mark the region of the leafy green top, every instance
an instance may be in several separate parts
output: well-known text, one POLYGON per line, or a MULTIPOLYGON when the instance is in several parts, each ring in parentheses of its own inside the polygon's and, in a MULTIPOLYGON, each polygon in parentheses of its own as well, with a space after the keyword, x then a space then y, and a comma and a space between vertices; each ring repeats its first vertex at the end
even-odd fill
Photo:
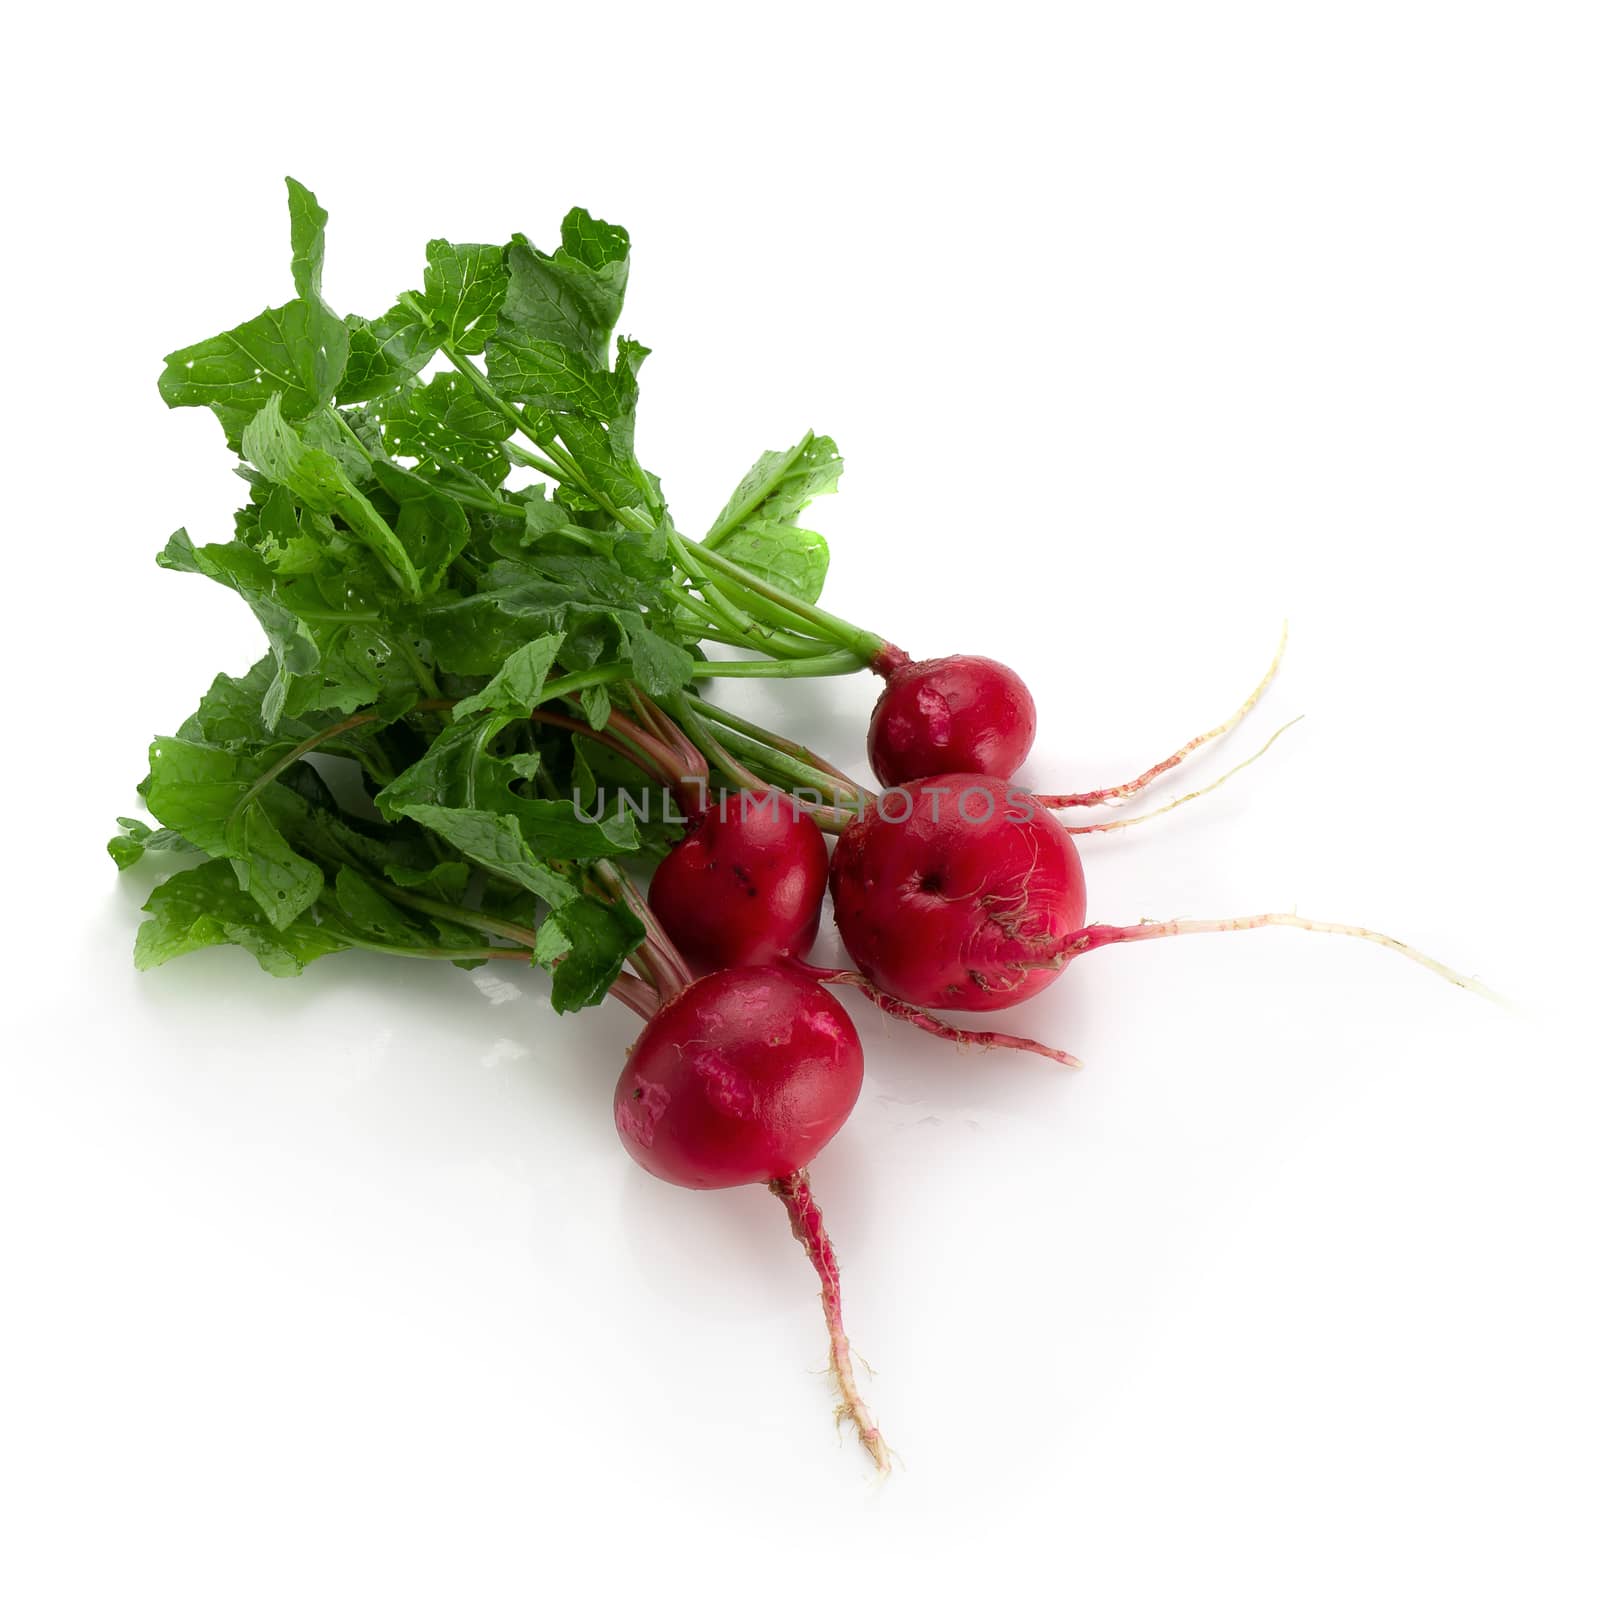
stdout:
POLYGON ((167 877, 150 896, 135 953, 145 967, 212 943, 239 943, 276 975, 349 947, 461 962, 529 958, 552 968, 558 1009, 597 1003, 646 932, 606 863, 659 849, 670 833, 629 814, 594 816, 574 797, 593 787, 590 759, 568 733, 528 720, 541 703, 566 699, 599 729, 619 694, 673 695, 719 670, 698 647, 711 638, 769 652, 772 672, 842 671, 839 632, 809 618, 827 569, 827 545, 795 521, 812 496, 833 489, 841 464, 831 441, 812 436, 756 462, 703 542, 723 565, 710 577, 674 529, 658 482, 633 450, 643 345, 614 337, 629 276, 628 233, 575 208, 550 254, 516 234, 506 246, 430 241, 417 287, 376 318, 336 315, 322 294, 327 215, 307 188, 288 179, 293 300, 167 357, 158 385, 169 406, 208 406, 219 419, 249 492, 228 540, 198 545, 180 528, 157 560, 233 588, 263 627, 267 652, 244 677, 219 676, 176 735, 155 740, 141 794, 161 828, 126 818, 109 849, 121 868, 150 855, 204 858, 167 877), (358 781, 339 797, 312 754, 353 762, 358 781))

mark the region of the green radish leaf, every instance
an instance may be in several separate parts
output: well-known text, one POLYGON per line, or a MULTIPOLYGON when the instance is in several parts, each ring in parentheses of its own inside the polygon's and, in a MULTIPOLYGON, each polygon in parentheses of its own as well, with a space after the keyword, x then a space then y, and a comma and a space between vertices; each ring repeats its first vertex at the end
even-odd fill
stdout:
POLYGON ((341 563, 326 535, 329 524, 307 512, 304 519, 291 493, 280 486, 274 486, 261 505, 249 545, 275 577, 290 577, 326 571, 341 563))
POLYGON ((431 594, 440 587, 453 563, 466 547, 471 533, 461 505, 422 477, 387 462, 377 460, 372 466, 378 484, 396 504, 397 512, 393 519, 394 532, 418 577, 421 594, 431 594))
POLYGON ((452 714, 456 722, 485 711, 498 712, 507 717, 526 716, 540 701, 550 669, 554 666, 564 635, 553 633, 523 645, 512 654, 482 691, 458 702, 452 714))
POLYGON ((830 560, 828 545, 821 535, 782 522, 758 520, 740 524, 721 543, 721 553, 767 582, 808 603, 815 603, 822 593, 830 560))
POLYGON ((377 794, 375 802, 381 814, 394 822, 406 816, 416 806, 464 808, 469 805, 470 781, 480 757, 478 746, 481 723, 457 723, 432 740, 426 751, 377 794))
POLYGON ((504 481, 511 464, 504 447, 514 428, 506 414, 489 404, 459 372, 440 373, 425 384, 397 391, 386 398, 375 413, 390 454, 415 458, 419 464, 441 472, 458 466, 491 487, 504 481))
POLYGON ((140 861, 146 853, 193 853, 196 847, 178 833, 166 828, 152 830, 149 825, 138 819, 119 817, 117 821, 121 832, 108 841, 107 849, 120 870, 125 870, 140 861))
POLYGON ((268 399, 277 395, 290 418, 305 417, 328 398, 320 391, 318 367, 323 355, 313 333, 314 317, 301 301, 267 310, 232 330, 168 354, 157 386, 168 407, 208 406, 218 415, 231 444, 238 445, 244 426, 268 399))
POLYGON ((530 848, 515 817, 493 812, 418 804, 407 808, 406 814, 435 833, 470 860, 521 887, 552 907, 562 906, 578 896, 580 891, 571 881, 539 859, 530 848))
POLYGON ((630 241, 627 231, 622 227, 594 217, 581 207, 573 207, 562 222, 562 250, 600 274, 619 266, 624 270, 614 280, 619 303, 626 284, 626 265, 629 257, 630 241))
MULTIPOLYGON (((538 758, 524 754, 499 759, 480 748, 484 721, 456 723, 436 738, 426 753, 375 796, 381 814, 394 821, 408 816, 442 832, 433 819, 440 810, 477 815, 497 814, 518 823, 522 840, 534 853, 554 860, 585 861, 630 854, 639 848, 639 832, 631 815, 608 815, 593 821, 580 817, 571 799, 527 798, 513 786, 526 781, 537 770, 538 758)), ((470 854, 456 838, 446 834, 452 844, 470 854)))
POLYGON ((531 337, 514 326, 502 326, 488 345, 488 375, 495 388, 507 399, 561 413, 571 412, 608 421, 622 415, 630 400, 626 389, 612 374, 553 341, 531 337))
POLYGON ((277 599, 272 574, 260 557, 241 544, 195 548, 185 529, 175 531, 157 561, 167 569, 203 574, 232 588, 247 601, 267 635, 277 670, 263 696, 260 718, 269 734, 276 727, 282 715, 292 679, 318 671, 321 663, 320 649, 307 626, 277 599))
POLYGON ((434 239, 427 244, 423 291, 417 298, 444 339, 463 352, 479 352, 495 329, 498 311, 507 291, 508 279, 502 246, 477 244, 455 245, 444 239, 434 239))
POLYGON ((337 396, 340 406, 375 400, 394 391, 408 388, 439 347, 437 336, 413 306, 402 301, 374 321, 351 314, 345 320, 349 333, 349 354, 337 396))
POLYGON ((307 329, 314 345, 311 362, 315 393, 323 403, 333 398, 338 389, 348 361, 350 330, 322 299, 322 282, 328 214, 318 203, 314 194, 292 177, 286 178, 291 225, 291 270, 299 300, 307 309, 307 329))
POLYGON ((585 717, 590 727, 598 731, 604 729, 609 721, 612 709, 609 691, 604 685, 595 685, 581 692, 580 699, 585 717))
POLYGON ((623 613, 622 617, 627 637, 627 648, 635 680, 646 693, 655 696, 667 696, 687 686, 693 678, 693 660, 688 651, 651 630, 638 613, 623 613))
POLYGON ((502 314, 504 325, 515 328, 522 338, 562 346, 596 369, 608 366, 611 336, 620 314, 627 283, 629 241, 626 233, 574 209, 563 224, 563 245, 551 256, 539 250, 518 234, 505 254, 509 280, 502 314))
MULTIPOLYGON (((324 578, 275 570, 257 550, 241 542, 195 547, 184 530, 176 532, 157 560, 166 569, 202 574, 234 590, 246 601, 267 634, 275 670, 263 685, 250 725, 251 735, 270 733, 300 718, 324 710, 349 711, 401 695, 416 685, 407 661, 395 657, 391 638, 378 633, 362 619, 374 613, 357 613, 347 622, 324 594, 324 578)), ((315 540, 298 536, 293 546, 303 566, 316 566, 335 589, 348 589, 356 576, 338 565, 340 555, 324 550, 325 560, 314 562, 315 540)), ((360 562, 368 559, 362 546, 349 545, 360 562)), ((390 587, 374 567, 371 581, 390 587)))
POLYGON ((843 469, 842 459, 832 439, 808 433, 796 446, 785 452, 765 452, 747 473, 703 540, 709 548, 720 548, 736 529, 755 523, 791 523, 818 495, 834 492, 843 469))
POLYGON ((283 306, 272 308, 228 331, 168 354, 157 387, 169 407, 208 405, 221 420, 231 443, 237 444, 247 423, 269 399, 276 398, 288 418, 304 418, 324 405, 336 394, 349 356, 350 330, 321 299, 321 279, 326 215, 308 189, 289 178, 292 270, 299 297, 283 306))
POLYGON ((419 948, 433 946, 438 941, 393 902, 387 899, 363 874, 350 867, 340 867, 335 882, 335 898, 340 911, 360 936, 385 944, 419 948))
POLYGON ((446 901, 459 902, 467 893, 472 878, 472 868, 464 861, 442 861, 425 868, 415 868, 394 862, 384 867, 385 875, 399 887, 413 889, 446 901))
POLYGON ((275 928, 285 928, 315 902, 324 878, 316 864, 293 851, 267 810, 279 802, 271 784, 258 793, 254 790, 268 763, 252 760, 180 739, 159 738, 151 744, 151 769, 141 793, 147 806, 160 822, 187 838, 207 854, 231 862, 240 887, 248 892, 275 928))
POLYGON ((304 921, 280 927, 264 915, 258 903, 240 888, 230 868, 222 861, 209 861, 174 875, 154 890, 143 908, 150 918, 138 927, 134 960, 140 969, 150 969, 183 954, 211 946, 232 943, 249 950, 263 969, 274 976, 293 976, 314 960, 349 946, 331 929, 304 921))
POLYGON ((562 498, 589 509, 620 510, 644 506, 654 498, 653 486, 618 438, 617 419, 631 415, 631 402, 625 407, 618 405, 606 420, 613 421, 610 430, 589 416, 568 415, 557 418, 556 433, 580 469, 586 483, 600 499, 594 500, 576 490, 562 489, 562 498))
POLYGON ((273 394, 244 428, 243 452, 270 481, 289 489, 309 510, 339 517, 383 562, 403 591, 413 600, 423 593, 420 578, 403 543, 354 484, 332 453, 309 446, 283 417, 280 396, 273 394))
POLYGON ((552 1003, 559 1014, 600 1003, 622 970, 627 957, 643 941, 645 928, 626 908, 582 897, 552 911, 540 928, 533 958, 552 971, 552 1003))

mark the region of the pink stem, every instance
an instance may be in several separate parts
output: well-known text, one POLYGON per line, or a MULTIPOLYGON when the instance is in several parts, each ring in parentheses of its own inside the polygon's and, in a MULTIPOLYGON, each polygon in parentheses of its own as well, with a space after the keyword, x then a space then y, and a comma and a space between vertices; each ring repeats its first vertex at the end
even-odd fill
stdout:
MULTIPOLYGON (((606 747, 659 781, 670 786, 675 780, 674 770, 662 764, 655 753, 604 730, 596 730, 587 723, 560 713, 538 708, 527 714, 530 721, 562 728, 606 747)), ((618 719, 613 711, 611 723, 618 719)))
POLYGON ((908 653, 886 640, 879 651, 868 664, 871 671, 887 680, 894 672, 911 663, 912 659, 908 653))
POLYGON ((679 775, 684 772, 684 761, 681 753, 653 727, 647 727, 613 708, 607 726, 650 753, 666 771, 679 775))
POLYGON ((590 738, 610 748, 672 790, 675 797, 688 815, 704 810, 708 772, 701 752, 684 742, 688 755, 674 741, 669 744, 613 707, 604 730, 593 730, 588 724, 558 713, 532 712, 531 720, 549 722, 590 738))
POLYGON ((659 998, 655 989, 649 984, 631 974, 621 973, 611 984, 609 993, 646 1021, 652 1018, 659 1007, 659 998))
POLYGON ((821 983, 855 987, 888 1015, 950 1042, 982 1048, 1010 1048, 1037 1054, 1069 1067, 1079 1067, 1083 1064, 1070 1054, 1027 1037, 992 1031, 961 1029, 945 1022, 926 1011, 888 994, 859 973, 848 969, 829 969, 817 967, 791 957, 786 964, 821 983))
POLYGON ((856 1386, 849 1343, 843 1328, 840 1279, 836 1257, 810 1186, 808 1173, 803 1169, 769 1182, 770 1191, 784 1204, 794 1237, 799 1241, 821 1280, 821 1296, 830 1342, 830 1369, 840 1395, 839 1419, 851 1421, 863 1445, 882 1475, 890 1470, 889 1451, 856 1386))
POLYGON ((636 687, 630 686, 630 691, 646 722, 677 755, 686 771, 704 780, 710 775, 704 755, 676 722, 662 710, 660 706, 636 687))
POLYGON ((668 1000, 695 981, 688 966, 644 898, 626 875, 609 860, 594 862, 591 871, 613 902, 621 902, 642 925, 645 931, 644 939, 629 958, 655 990, 661 1002, 668 1000))

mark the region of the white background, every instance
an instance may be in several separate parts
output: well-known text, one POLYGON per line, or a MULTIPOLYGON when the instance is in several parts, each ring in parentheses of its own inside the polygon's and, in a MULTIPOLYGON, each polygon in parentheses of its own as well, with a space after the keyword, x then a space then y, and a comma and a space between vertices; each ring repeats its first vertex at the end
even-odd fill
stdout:
MULTIPOLYGON (((0 1586, 18 1597, 1077 1592, 1086 1595, 1593 1595, 1597 1581, 1596 1057, 1582 1004, 1594 988, 1593 647, 1600 324, 1595 33, 1586 5, 962 7, 141 7, 9 25, 6 122, 7 1061, 0 1084, 0 1586), (952 1053, 857 1010, 871 1058, 861 1107, 813 1173, 844 1264, 847 1317, 901 1470, 882 1488, 831 1428, 814 1280, 765 1193, 686 1194, 651 1182, 617 1148, 608 1102, 632 1017, 550 1015, 541 984, 343 956, 285 983, 220 950, 136 977, 129 952, 147 876, 119 883, 102 846, 155 733, 173 730, 214 673, 254 659, 254 623, 227 594, 152 565, 172 528, 225 538, 239 489, 212 419, 161 407, 159 357, 289 295, 283 173, 310 183, 332 214, 326 290, 338 309, 376 312, 417 279, 426 238, 549 240, 573 202, 632 229, 636 256, 625 330, 652 345, 639 440, 687 529, 704 523, 757 452, 826 429, 849 459, 841 494, 814 515, 835 546, 831 603, 919 653, 992 652, 1023 671, 1041 704, 1032 781, 1066 787, 1123 778, 1235 704, 1292 618, 1290 657, 1254 724, 1195 771, 1212 776, 1296 712, 1307 719, 1228 789, 1147 829, 1084 844, 1093 916, 1112 920, 1286 909, 1371 923, 1484 976, 1520 1004, 1514 1018, 1370 947, 1276 932, 1119 949, 1089 958, 1015 1020, 1083 1056, 1087 1070, 952 1053)), ((743 696, 859 768, 873 684, 864 678, 743 696)))

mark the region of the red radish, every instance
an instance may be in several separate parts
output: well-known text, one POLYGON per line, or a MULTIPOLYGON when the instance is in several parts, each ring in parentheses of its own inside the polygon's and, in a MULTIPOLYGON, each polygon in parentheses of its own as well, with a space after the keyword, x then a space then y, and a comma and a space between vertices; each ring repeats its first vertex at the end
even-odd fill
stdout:
POLYGON ((1391 938, 1367 929, 1274 912, 1236 919, 1085 926, 1085 879, 1070 833, 1033 797, 994 778, 972 773, 919 781, 889 791, 838 840, 830 877, 836 920, 844 943, 860 971, 879 988, 916 1007, 985 1011, 1011 1006, 1043 990, 1078 956, 1105 945, 1173 935, 1278 926, 1364 938, 1406 955, 1462 987, 1483 991, 1481 986, 1391 938))
MULTIPOLYGON (((684 745, 699 755, 682 730, 641 696, 641 707, 653 731, 648 733, 615 713, 601 739, 645 769, 672 782, 689 816, 686 832, 657 867, 649 888, 648 909, 665 938, 642 954, 645 975, 656 975, 667 961, 684 960, 698 975, 734 967, 780 963, 816 982, 857 988, 889 1015, 956 1044, 1030 1051, 1071 1066, 1078 1063, 1067 1053, 1019 1035, 957 1029, 884 992, 857 973, 844 969, 811 967, 803 959, 816 938, 828 873, 827 847, 812 813, 838 819, 840 812, 771 788, 738 762, 698 719, 696 724, 721 766, 746 787, 722 796, 714 808, 703 807, 704 771, 675 776, 684 745)), ((857 807, 868 798, 835 770, 816 774, 847 786, 857 807)), ((619 878, 615 892, 627 896, 630 887, 619 878)), ((577 732, 584 726, 562 719, 577 732)))
POLYGON ((859 1038, 845 1010, 811 979, 781 967, 749 967, 715 973, 668 997, 636 1040, 616 1087, 615 1122, 625 1148, 644 1169, 665 1181, 700 1190, 764 1182, 784 1204, 793 1230, 819 1275, 830 1342, 830 1367, 841 1396, 841 1417, 849 1417, 880 1471, 889 1469, 888 1450, 857 1389, 843 1325, 837 1262, 810 1189, 807 1166, 844 1124, 862 1089, 863 1063, 859 1038))
POLYGON ((893 996, 917 1006, 982 1012, 1011 1006, 1045 988, 1059 973, 1064 939, 1083 926, 1087 898, 1077 848, 1054 816, 1000 778, 972 774, 919 780, 889 791, 841 836, 836 847, 830 879, 837 924, 851 957, 864 976, 893 996))
POLYGON ((649 904, 669 936, 697 972, 771 963, 786 956, 805 957, 816 938, 829 867, 824 834, 794 798, 771 789, 756 793, 743 789, 689 818, 686 832, 656 868, 649 887, 649 904))
POLYGON ((815 941, 828 874, 828 856, 821 831, 793 797, 771 789, 758 793, 746 790, 723 797, 717 806, 689 818, 686 833, 657 867, 649 887, 648 906, 669 938, 697 973, 778 963, 819 983, 856 988, 888 1015, 958 1045, 1025 1050, 1071 1066, 1078 1064, 1071 1054, 1015 1034, 958 1029, 883 991, 858 973, 846 969, 814 967, 802 960, 815 941))
POLYGON ((908 661, 892 670, 872 714, 867 740, 871 766, 880 781, 891 786, 946 772, 978 773, 1008 779, 1021 765, 1033 743, 1036 727, 1034 699, 1020 677, 1012 669, 985 657, 958 655, 924 661, 908 661))
MULTIPOLYGON (((869 725, 868 746, 872 768, 882 782, 896 786, 927 777, 958 772, 1008 779, 1020 768, 1034 741, 1035 706, 1027 687, 1012 669, 984 657, 955 656, 917 663, 895 651, 878 668, 887 679, 869 725)), ((1093 790, 1035 796, 1039 803, 1054 810, 1112 804, 1136 794, 1205 745, 1226 736, 1249 714, 1277 673, 1287 641, 1286 627, 1268 672, 1243 704, 1227 720, 1193 739, 1131 781, 1093 790)))

